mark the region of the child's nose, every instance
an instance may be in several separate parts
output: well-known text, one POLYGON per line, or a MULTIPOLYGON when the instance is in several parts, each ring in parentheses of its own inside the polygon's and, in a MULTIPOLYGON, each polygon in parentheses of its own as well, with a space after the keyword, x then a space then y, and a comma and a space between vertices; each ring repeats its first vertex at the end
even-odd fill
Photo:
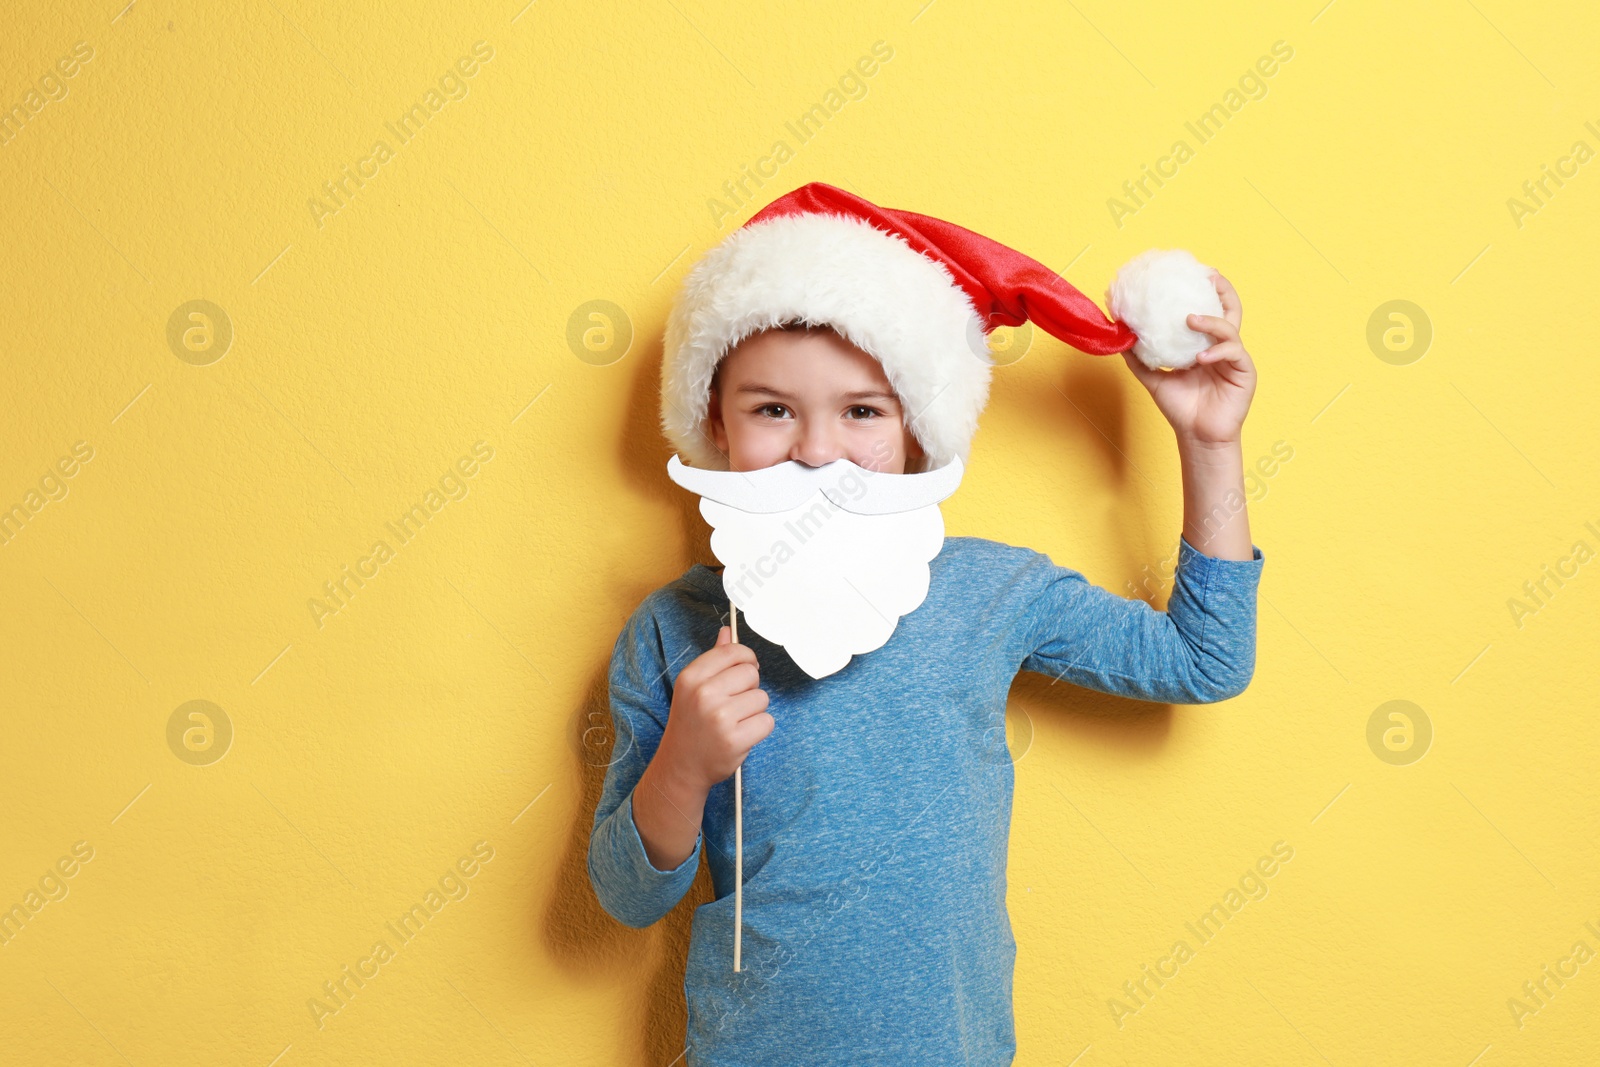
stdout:
POLYGON ((789 458, 813 467, 822 466, 845 455, 843 446, 829 431, 827 427, 814 424, 802 428, 791 450, 789 458))

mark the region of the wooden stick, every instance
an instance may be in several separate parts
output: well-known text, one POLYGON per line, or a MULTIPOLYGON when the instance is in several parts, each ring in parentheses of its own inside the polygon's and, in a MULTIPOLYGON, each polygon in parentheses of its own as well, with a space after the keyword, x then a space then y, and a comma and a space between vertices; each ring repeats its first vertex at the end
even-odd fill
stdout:
MULTIPOLYGON (((741 969, 742 914, 742 764, 735 770, 735 837, 736 879, 734 923, 735 927, 733 970, 738 973, 741 969)), ((731 643, 738 643, 737 609, 730 600, 731 643)))

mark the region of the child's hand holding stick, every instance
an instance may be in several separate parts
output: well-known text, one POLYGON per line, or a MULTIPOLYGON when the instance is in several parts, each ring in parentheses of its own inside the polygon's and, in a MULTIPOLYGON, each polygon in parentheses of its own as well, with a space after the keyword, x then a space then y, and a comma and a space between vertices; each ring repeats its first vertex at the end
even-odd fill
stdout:
POLYGON ((752 748, 770 734, 776 723, 767 711, 768 695, 759 688, 759 665, 754 650, 737 642, 737 609, 730 605, 730 626, 721 627, 714 646, 687 664, 677 676, 667 724, 656 752, 633 792, 633 818, 651 864, 668 871, 683 863, 693 851, 709 790, 732 775, 735 781, 736 833, 735 970, 741 969, 742 877, 742 764, 752 748))

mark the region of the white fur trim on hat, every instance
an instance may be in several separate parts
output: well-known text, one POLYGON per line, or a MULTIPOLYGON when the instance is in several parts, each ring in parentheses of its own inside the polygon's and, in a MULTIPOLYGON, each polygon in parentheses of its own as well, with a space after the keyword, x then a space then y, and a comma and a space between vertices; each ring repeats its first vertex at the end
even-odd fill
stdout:
POLYGON ((1108 290, 1107 299, 1112 316, 1126 324, 1140 338, 1131 351, 1147 367, 1181 369, 1192 365, 1200 353, 1214 344, 1212 337, 1188 328, 1187 316, 1192 313, 1222 317, 1223 309, 1216 288, 1209 278, 1212 268, 1199 263, 1192 254, 1184 250, 1151 249, 1135 257, 1119 269, 1108 290))
POLYGON ((906 422, 927 456, 923 469, 941 468, 957 455, 966 462, 980 413, 987 402, 992 366, 982 347, 984 327, 970 299, 945 266, 911 248, 903 238, 846 215, 807 213, 775 217, 739 228, 705 254, 684 280, 666 324, 661 382, 661 429, 679 453, 694 466, 727 471, 728 461, 711 440, 707 418, 710 385, 715 368, 732 347, 750 335, 793 319, 829 326, 879 361, 904 410, 906 422))

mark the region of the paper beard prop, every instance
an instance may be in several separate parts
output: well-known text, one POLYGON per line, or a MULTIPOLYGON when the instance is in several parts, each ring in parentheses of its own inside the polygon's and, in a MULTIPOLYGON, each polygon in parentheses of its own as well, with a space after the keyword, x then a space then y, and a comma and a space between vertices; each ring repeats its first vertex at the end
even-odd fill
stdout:
POLYGON ((723 566, 723 589, 750 629, 783 648, 810 677, 820 679, 841 670, 853 656, 873 651, 888 642, 900 618, 914 611, 926 599, 930 578, 929 563, 942 549, 945 525, 938 504, 957 489, 965 469, 958 455, 942 468, 922 474, 900 475, 867 470, 844 458, 813 468, 792 460, 755 471, 719 471, 685 466, 675 454, 667 464, 670 479, 701 497, 700 512, 713 529, 710 547, 723 566))

